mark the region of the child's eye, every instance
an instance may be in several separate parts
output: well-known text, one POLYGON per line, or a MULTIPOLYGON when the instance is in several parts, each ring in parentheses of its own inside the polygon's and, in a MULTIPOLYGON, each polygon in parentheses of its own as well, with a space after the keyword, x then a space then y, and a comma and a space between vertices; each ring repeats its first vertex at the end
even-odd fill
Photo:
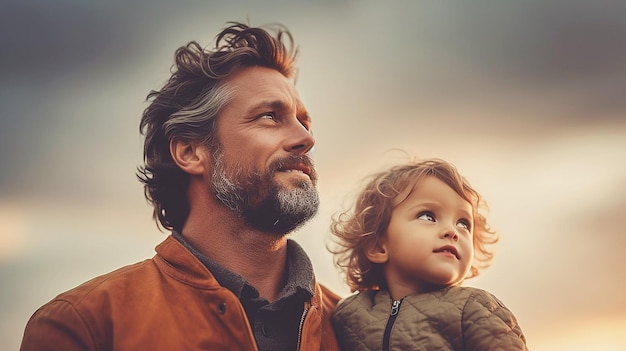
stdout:
POLYGON ((418 214, 417 219, 431 221, 431 222, 435 222, 435 218, 433 213, 429 212, 422 212, 418 214))
POLYGON ((457 222, 457 226, 458 226, 465 229, 466 230, 470 231, 471 226, 469 222, 466 220, 459 220, 461 221, 457 222))

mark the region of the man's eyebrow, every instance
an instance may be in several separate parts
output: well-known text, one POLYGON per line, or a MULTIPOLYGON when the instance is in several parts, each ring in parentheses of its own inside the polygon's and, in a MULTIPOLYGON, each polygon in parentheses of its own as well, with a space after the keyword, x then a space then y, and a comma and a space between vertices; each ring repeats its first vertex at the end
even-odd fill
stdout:
POLYGON ((289 104, 288 104, 281 100, 269 100, 271 101, 266 101, 265 104, 273 108, 274 109, 285 109, 289 108, 289 104))
POLYGON ((262 109, 270 109, 274 111, 277 110, 285 110, 290 108, 288 104, 281 100, 263 100, 255 104, 250 107, 250 111, 256 111, 262 109))

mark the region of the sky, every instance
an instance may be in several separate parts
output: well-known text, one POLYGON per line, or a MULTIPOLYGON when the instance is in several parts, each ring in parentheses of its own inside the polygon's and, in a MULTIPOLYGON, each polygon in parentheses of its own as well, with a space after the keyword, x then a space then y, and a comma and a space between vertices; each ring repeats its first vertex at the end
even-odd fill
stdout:
POLYGON ((319 174, 320 210, 315 218, 291 236, 309 252, 318 280, 345 297, 349 293, 327 249, 331 216, 349 206, 365 176, 406 160, 406 156, 443 158, 455 164, 489 204, 488 218, 501 237, 492 266, 465 284, 492 291, 515 313, 532 350, 626 350, 626 255, 626 72, 626 2, 605 0, 433 1, 176 1, 0 1, 0 258, 0 350, 18 349, 24 327, 32 312, 56 295, 95 276, 153 256, 155 246, 167 236, 157 229, 135 173, 143 158, 139 121, 149 90, 160 88, 169 76, 175 50, 193 39, 208 47, 228 21, 248 21, 253 25, 280 22, 289 28, 300 48, 297 88, 312 117, 316 145, 312 154, 319 174))

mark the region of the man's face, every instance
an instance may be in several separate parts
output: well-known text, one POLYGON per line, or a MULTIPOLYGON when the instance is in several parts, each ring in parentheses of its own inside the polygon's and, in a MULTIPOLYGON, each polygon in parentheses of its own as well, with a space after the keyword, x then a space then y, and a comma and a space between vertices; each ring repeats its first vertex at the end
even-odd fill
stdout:
POLYGON ((310 132, 310 120, 292 82, 277 71, 262 67, 250 67, 241 70, 227 82, 236 92, 235 97, 220 114, 217 123, 217 135, 220 145, 212 147, 212 186, 214 194, 224 205, 241 214, 251 227, 271 234, 284 235, 295 229, 317 213, 319 199, 316 187, 316 174, 311 160, 306 153, 313 147, 314 140, 310 132))

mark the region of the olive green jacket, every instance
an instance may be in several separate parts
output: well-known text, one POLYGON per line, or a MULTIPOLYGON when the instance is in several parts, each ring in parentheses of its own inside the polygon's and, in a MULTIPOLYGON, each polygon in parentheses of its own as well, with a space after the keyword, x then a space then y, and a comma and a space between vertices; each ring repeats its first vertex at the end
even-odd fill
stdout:
POLYGON ((332 317, 335 330, 342 349, 354 351, 365 350, 469 350, 527 350, 525 338, 515 317, 509 309, 493 295, 483 290, 467 287, 450 287, 438 291, 408 296, 399 301, 393 301, 387 291, 365 291, 345 298, 338 305, 332 317))

